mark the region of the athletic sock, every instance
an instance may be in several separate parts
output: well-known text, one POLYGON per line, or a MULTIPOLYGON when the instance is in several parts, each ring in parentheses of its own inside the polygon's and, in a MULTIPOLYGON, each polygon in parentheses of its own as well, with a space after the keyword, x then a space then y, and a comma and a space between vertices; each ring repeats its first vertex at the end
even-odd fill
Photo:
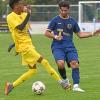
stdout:
POLYGON ((19 85, 29 78, 38 71, 36 70, 38 69, 29 69, 29 71, 28 71, 21 76, 14 82, 13 83, 13 87, 15 87, 19 85))
POLYGON ((79 68, 74 68, 73 67, 72 72, 73 84, 79 84, 80 77, 79 74, 79 68))
POLYGON ((62 69, 58 68, 58 70, 61 76, 65 81, 66 78, 66 69, 64 68, 62 69))
POLYGON ((44 67, 48 73, 50 73, 52 77, 58 81, 62 80, 61 79, 59 75, 57 73, 53 68, 52 66, 51 68, 51 66, 47 60, 45 59, 44 58, 41 62, 41 63, 44 67))

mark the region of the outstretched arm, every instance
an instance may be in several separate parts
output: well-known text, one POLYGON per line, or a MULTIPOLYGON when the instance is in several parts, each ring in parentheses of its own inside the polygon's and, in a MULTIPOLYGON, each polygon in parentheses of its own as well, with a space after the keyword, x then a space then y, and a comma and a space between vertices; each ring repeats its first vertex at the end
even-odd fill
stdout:
POLYGON ((100 34, 100 29, 99 29, 94 32, 80 32, 76 33, 78 37, 82 38, 86 38, 94 36, 100 34))

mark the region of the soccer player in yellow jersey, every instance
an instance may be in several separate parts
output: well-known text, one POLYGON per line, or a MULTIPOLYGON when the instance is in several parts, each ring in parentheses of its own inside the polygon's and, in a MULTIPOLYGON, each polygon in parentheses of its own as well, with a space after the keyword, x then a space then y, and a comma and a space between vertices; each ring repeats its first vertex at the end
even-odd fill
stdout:
POLYGON ((21 0, 9 0, 9 5, 12 9, 12 11, 7 17, 7 21, 9 28, 10 31, 12 35, 13 40, 14 40, 16 51, 18 53, 22 56, 22 62, 23 64, 28 66, 29 68, 29 70, 25 73, 12 83, 6 82, 5 91, 5 95, 8 95, 12 90, 14 88, 22 83, 33 75, 37 72, 36 65, 37 62, 42 64, 47 71, 47 72, 51 74, 51 76, 55 78, 63 88, 68 89, 71 85, 68 84, 63 82, 59 76, 54 69, 50 66, 49 62, 45 59, 36 51, 34 45, 33 47, 32 43, 29 33, 29 26, 28 22, 30 17, 31 11, 30 7, 23 4, 21 0))

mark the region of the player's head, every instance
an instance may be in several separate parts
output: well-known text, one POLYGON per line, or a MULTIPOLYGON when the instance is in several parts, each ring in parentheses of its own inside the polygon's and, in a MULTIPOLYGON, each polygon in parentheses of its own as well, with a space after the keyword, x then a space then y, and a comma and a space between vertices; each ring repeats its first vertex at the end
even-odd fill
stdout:
POLYGON ((14 11, 15 12, 19 13, 19 15, 22 11, 23 13, 23 6, 25 5, 22 0, 9 0, 9 5, 14 11))
POLYGON ((59 8, 63 7, 67 7, 69 10, 70 6, 69 3, 63 0, 61 1, 60 1, 58 5, 59 5, 59 8))
POLYGON ((9 5, 13 10, 13 8, 15 4, 20 2, 22 0, 9 0, 9 5))
POLYGON ((66 17, 68 15, 70 7, 69 3, 68 3, 65 1, 60 1, 58 5, 59 5, 59 10, 62 17, 66 17))

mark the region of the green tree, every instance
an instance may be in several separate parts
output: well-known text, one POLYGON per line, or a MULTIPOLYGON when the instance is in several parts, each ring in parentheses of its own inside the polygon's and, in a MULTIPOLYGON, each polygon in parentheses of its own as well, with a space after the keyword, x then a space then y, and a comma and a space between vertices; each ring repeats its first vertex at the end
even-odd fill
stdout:
POLYGON ((6 6, 4 1, 0 0, 0 20, 2 20, 2 16, 5 12, 6 6))
POLYGON ((25 2, 27 4, 34 4, 35 0, 23 0, 23 2, 25 2))
POLYGON ((40 4, 44 5, 42 4, 46 5, 45 4, 51 5, 49 4, 58 4, 56 3, 60 0, 35 0, 35 3, 34 4, 42 5, 40 4))

